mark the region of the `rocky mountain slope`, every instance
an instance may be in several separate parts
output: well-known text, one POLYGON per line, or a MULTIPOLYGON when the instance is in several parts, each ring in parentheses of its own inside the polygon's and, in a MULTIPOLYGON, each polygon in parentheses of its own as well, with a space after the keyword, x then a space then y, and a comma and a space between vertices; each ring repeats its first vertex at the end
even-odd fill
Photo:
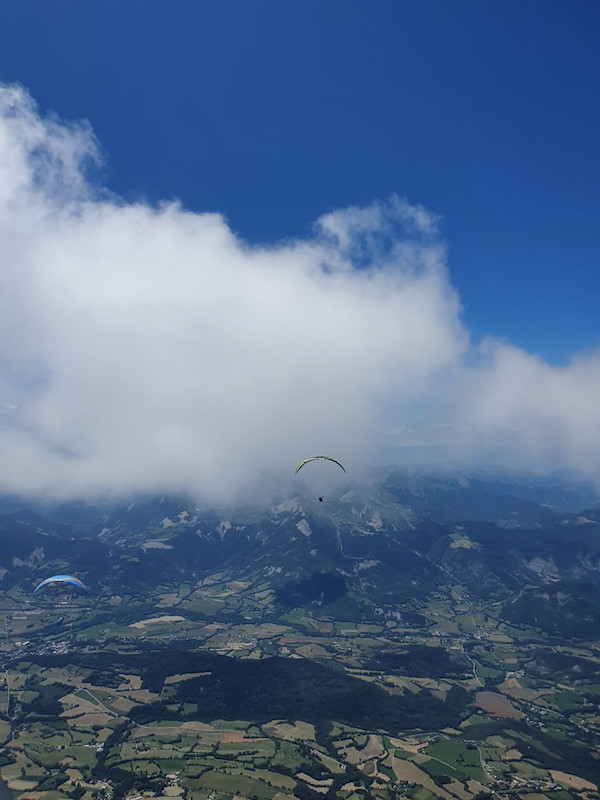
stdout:
POLYGON ((125 504, 113 503, 47 506, 17 511, 0 517, 0 577, 3 587, 28 592, 39 579, 56 572, 76 573, 99 595, 118 595, 124 588, 143 593, 147 588, 197 580, 213 572, 225 571, 241 581, 263 582, 273 589, 276 608, 325 605, 333 616, 351 611, 367 618, 375 615, 399 613, 419 624, 418 606, 443 585, 463 586, 464 594, 500 602, 508 620, 540 626, 556 633, 575 624, 583 637, 600 624, 600 510, 579 510, 582 500, 600 507, 594 488, 571 477, 539 476, 480 469, 469 471, 438 470, 430 474, 400 470, 382 472, 370 487, 350 484, 337 496, 320 503, 315 496, 295 496, 270 507, 206 508, 182 498, 136 498, 125 504))

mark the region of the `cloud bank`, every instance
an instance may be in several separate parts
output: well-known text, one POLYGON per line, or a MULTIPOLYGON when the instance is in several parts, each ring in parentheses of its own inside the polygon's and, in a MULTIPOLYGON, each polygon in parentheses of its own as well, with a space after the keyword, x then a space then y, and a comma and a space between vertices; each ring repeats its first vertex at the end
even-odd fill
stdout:
POLYGON ((594 470, 600 466, 600 356, 591 353, 560 369, 497 340, 474 347, 460 318, 460 301, 450 281, 435 216, 398 198, 366 208, 349 208, 321 216, 310 238, 256 247, 238 238, 221 215, 190 213, 176 204, 131 204, 100 190, 87 176, 100 157, 91 128, 41 117, 29 95, 20 87, 2 86, 0 94, 0 490, 68 497, 119 492, 189 492, 213 501, 234 499, 264 480, 291 473, 300 458, 319 452, 333 453, 352 468, 376 458, 372 445, 388 430, 419 420, 425 443, 433 443, 441 425, 455 432, 457 441, 476 445, 513 437, 535 453, 558 453, 570 465, 594 470))

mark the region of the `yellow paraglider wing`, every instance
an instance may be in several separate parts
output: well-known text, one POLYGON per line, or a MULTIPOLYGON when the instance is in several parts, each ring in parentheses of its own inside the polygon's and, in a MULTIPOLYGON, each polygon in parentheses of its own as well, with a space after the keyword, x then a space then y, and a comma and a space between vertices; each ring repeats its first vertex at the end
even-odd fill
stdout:
POLYGON ((312 461, 317 460, 326 460, 331 461, 336 464, 346 473, 346 469, 344 468, 342 464, 333 458, 328 456, 313 456, 305 459, 299 463, 295 470, 296 475, 302 467, 306 464, 312 461))

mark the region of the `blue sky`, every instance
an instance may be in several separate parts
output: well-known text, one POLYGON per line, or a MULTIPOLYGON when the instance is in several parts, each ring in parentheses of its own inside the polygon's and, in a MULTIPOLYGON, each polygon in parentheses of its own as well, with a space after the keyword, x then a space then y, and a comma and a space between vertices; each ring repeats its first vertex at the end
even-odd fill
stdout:
POLYGON ((318 216, 335 208, 365 204, 397 193, 441 216, 452 279, 462 298, 465 324, 476 337, 493 333, 558 364, 600 341, 597 300, 600 294, 600 5, 594 0, 501 0, 431 0, 360 2, 353 0, 262 0, 209 3, 192 0, 105 0, 85 3, 33 0, 0 5, 0 80, 23 83, 42 107, 64 118, 88 118, 105 150, 104 182, 127 198, 180 198, 188 209, 221 211, 241 236, 261 242, 304 235, 318 216))

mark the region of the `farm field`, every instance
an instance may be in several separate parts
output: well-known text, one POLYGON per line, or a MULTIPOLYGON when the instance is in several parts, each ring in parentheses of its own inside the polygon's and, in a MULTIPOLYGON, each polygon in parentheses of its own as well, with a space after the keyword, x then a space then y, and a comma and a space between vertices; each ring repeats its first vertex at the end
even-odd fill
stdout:
MULTIPOLYGON (((599 677, 568 686, 541 676, 537 667, 541 640, 547 659, 555 652, 551 643, 498 621, 491 606, 455 607, 451 597, 440 595, 421 610, 429 626, 406 628, 391 619, 386 625, 346 619, 342 621, 298 609, 252 622, 242 616, 270 598, 264 586, 217 574, 176 591, 163 586, 154 599, 130 597, 127 606, 113 598, 114 619, 95 620, 96 612, 83 601, 60 608, 68 624, 49 630, 56 610, 5 599, 5 665, 0 688, 3 703, 1 773, 11 790, 21 798, 85 798, 132 795, 137 791, 153 797, 212 798, 359 797, 469 800, 478 796, 597 798, 600 781, 597 702, 599 677), (220 702, 221 713, 207 714, 201 686, 227 693, 229 664, 268 664, 273 657, 294 664, 320 663, 328 676, 344 676, 400 709, 419 703, 404 719, 379 710, 367 726, 351 716, 338 717, 308 704, 306 717, 276 716, 277 702, 284 711, 286 690, 296 692, 296 674, 269 679, 265 699, 253 704, 251 717, 235 714, 235 702, 220 702), (438 724, 429 703, 446 705, 449 718, 438 724), (147 663, 162 664, 159 671, 148 670, 147 663), (225 669, 215 684, 215 672, 225 669)), ((562 646, 562 656, 597 660, 594 642, 572 651, 562 646)), ((262 695, 260 681, 241 672, 249 693, 262 695)))

